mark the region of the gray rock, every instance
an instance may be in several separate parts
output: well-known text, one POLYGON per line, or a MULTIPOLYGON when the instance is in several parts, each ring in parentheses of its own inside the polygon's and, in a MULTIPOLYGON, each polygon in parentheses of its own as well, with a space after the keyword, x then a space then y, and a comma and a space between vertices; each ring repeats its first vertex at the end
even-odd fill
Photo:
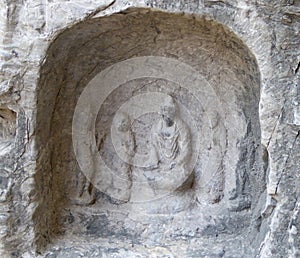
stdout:
POLYGON ((299 15, 300 1, 205 0, 193 1, 116 0, 106 1, 83 0, 65 1, 8 0, 0 2, 0 48, 2 56, 0 86, 0 257, 298 257, 300 251, 299 234, 299 165, 300 155, 299 126, 300 122, 299 95, 299 15), (171 125, 157 131, 158 145, 153 144, 153 129, 160 121, 160 106, 165 95, 171 96, 179 107, 177 117, 187 128, 171 125), (115 130, 114 122, 120 111, 129 115, 131 123, 127 130, 115 130), (181 163, 180 156, 185 150, 185 142, 190 152, 181 163), (162 158, 171 157, 168 169, 162 167, 167 164, 162 158), (157 153, 160 159, 149 158, 151 151, 157 153), (178 137, 185 132, 189 132, 189 137, 178 137))

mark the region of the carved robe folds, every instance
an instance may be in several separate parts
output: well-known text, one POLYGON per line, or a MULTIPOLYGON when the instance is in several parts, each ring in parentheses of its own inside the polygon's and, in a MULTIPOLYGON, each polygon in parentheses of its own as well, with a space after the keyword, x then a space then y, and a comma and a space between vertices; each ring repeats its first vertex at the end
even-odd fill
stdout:
POLYGON ((147 176, 150 181, 150 185, 156 190, 160 190, 173 191, 180 187, 187 179, 190 173, 190 172, 186 165, 189 159, 191 146, 190 139, 189 130, 185 124, 180 118, 176 118, 172 126, 166 126, 163 120, 160 120, 152 129, 151 141, 150 162, 151 166, 150 167, 152 171, 147 176))

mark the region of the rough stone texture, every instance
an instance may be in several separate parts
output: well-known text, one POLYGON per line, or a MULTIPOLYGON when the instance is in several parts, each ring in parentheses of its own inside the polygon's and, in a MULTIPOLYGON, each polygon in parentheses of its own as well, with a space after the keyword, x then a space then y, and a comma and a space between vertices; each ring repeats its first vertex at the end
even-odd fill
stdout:
MULTIPOLYGON (((0 190, 1 198, 0 217, 1 251, 3 257, 34 257, 40 255, 44 257, 121 257, 206 257, 299 257, 300 230, 299 225, 299 155, 300 151, 299 132, 299 47, 300 43, 299 28, 300 2, 296 0, 258 1, 214 1, 210 0, 188 1, 99 1, 78 0, 70 2, 61 0, 49 1, 33 1, 3 0, 0 4, 1 78, 0 91, 1 145, 0 190), (236 170, 236 186, 243 186, 243 170, 249 177, 249 187, 244 191, 251 196, 251 208, 238 211, 228 210, 229 189, 223 203, 203 206, 178 214, 133 216, 126 213, 128 207, 114 202, 97 191, 97 202, 90 207, 72 205, 79 169, 73 154, 71 131, 73 112, 79 95, 92 78, 102 70, 115 63, 132 57, 155 55, 175 58, 192 66, 208 81, 222 101, 223 112, 227 116, 221 118, 230 140, 225 161, 234 163, 236 170), (275 206, 269 206, 271 197, 275 206), (233 128, 239 128, 235 134, 233 128)), ((137 82, 136 90, 140 87, 148 81, 137 82)))

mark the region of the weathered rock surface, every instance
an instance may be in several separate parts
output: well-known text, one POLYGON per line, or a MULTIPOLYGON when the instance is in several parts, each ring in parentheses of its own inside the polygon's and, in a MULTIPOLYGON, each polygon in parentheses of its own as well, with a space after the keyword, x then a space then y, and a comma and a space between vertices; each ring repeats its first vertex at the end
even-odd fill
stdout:
MULTIPOLYGON (((256 1, 252 0, 144 1, 101 1, 85 0, 67 1, 3 0, 0 4, 1 79, 0 86, 0 213, 1 257, 248 257, 298 257, 300 253, 299 171, 300 149, 300 109, 299 56, 300 2, 296 0, 256 1), (191 133, 191 145, 199 140, 200 147, 190 181, 163 199, 140 202, 152 190, 149 182, 139 183, 144 174, 139 169, 124 162, 116 156, 110 129, 117 111, 134 98, 154 92, 171 95, 179 106, 179 116, 191 133), (142 58, 146 72, 137 79, 125 81, 108 94, 101 107, 91 120, 82 121, 83 130, 94 132, 89 136, 99 152, 85 152, 95 164, 100 155, 111 170, 124 172, 122 185, 114 176, 100 177, 98 185, 92 174, 81 171, 72 133, 75 108, 81 95, 91 85, 98 85, 99 93, 105 95, 101 71, 130 58, 142 58), (183 85, 194 76, 186 77, 178 71, 170 78, 166 76, 167 65, 153 66, 152 57, 168 58, 190 66, 202 79, 198 92, 192 94, 183 85), (111 197, 122 195, 122 187, 132 192, 121 200, 111 197), (153 79, 151 72, 162 76, 153 79)), ((132 123, 133 153, 150 153, 151 126, 160 120, 158 113, 147 113, 132 123)), ((128 62, 128 79, 141 68, 128 62)), ((119 145, 129 151, 127 143, 121 140, 119 145)), ((101 97, 91 95, 91 103, 101 97)), ((121 73, 114 73, 115 79, 122 77, 121 73)), ((87 103, 87 108, 93 108, 93 104, 87 103)))

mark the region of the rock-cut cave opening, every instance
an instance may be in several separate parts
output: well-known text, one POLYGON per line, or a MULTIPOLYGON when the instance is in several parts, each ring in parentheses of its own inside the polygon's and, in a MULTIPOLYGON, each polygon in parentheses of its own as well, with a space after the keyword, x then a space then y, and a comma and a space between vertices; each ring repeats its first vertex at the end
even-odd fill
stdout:
POLYGON ((265 189, 265 172, 263 168, 258 107, 260 96, 260 76, 255 57, 243 42, 225 26, 205 17, 170 13, 149 9, 134 8, 108 16, 85 20, 61 32, 51 44, 41 69, 37 100, 37 145, 39 156, 35 179, 38 196, 38 205, 34 217, 37 249, 43 250, 49 242, 63 248, 71 247, 75 238, 89 253, 96 249, 108 253, 114 248, 123 248, 125 253, 167 248, 185 257, 195 257, 205 254, 209 257, 225 252, 234 256, 239 248, 248 248, 248 240, 255 242, 255 233, 251 233, 257 226, 253 221, 257 217, 261 195, 265 189), (231 244, 224 244, 224 239, 231 244))

